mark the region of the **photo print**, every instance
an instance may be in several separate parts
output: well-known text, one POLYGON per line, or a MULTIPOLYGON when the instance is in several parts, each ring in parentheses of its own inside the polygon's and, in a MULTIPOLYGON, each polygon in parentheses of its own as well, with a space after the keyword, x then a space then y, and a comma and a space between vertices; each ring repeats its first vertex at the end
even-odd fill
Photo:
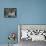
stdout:
POLYGON ((9 18, 16 18, 17 16, 17 8, 4 8, 4 17, 9 18))

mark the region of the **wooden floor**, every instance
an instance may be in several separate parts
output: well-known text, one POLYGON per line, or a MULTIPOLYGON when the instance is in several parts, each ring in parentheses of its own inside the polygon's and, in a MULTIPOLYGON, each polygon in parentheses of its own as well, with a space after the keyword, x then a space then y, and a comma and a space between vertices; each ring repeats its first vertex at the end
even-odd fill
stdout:
POLYGON ((21 40, 20 42, 20 46, 46 46, 46 42, 44 41, 34 41, 32 42, 31 40, 25 41, 27 40, 21 40))
MULTIPOLYGON (((36 41, 32 42, 31 40, 25 41, 27 40, 21 40, 19 44, 15 44, 15 46, 46 46, 46 41, 36 41)), ((8 46, 8 44, 0 44, 0 46, 8 46)), ((11 46, 11 45, 10 44, 10 46, 11 46)))

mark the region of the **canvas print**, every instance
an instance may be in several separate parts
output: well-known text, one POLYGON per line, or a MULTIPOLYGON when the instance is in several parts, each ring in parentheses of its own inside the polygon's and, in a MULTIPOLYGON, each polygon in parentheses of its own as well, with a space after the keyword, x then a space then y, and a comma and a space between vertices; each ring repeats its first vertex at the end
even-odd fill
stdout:
POLYGON ((16 18, 17 16, 17 8, 4 8, 4 17, 9 18, 16 18))

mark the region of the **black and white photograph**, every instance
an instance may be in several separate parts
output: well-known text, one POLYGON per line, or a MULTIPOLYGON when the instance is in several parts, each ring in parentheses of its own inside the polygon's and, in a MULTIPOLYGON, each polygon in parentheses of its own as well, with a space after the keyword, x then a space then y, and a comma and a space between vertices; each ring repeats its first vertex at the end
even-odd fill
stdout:
POLYGON ((4 17, 5 17, 8 18, 6 17, 11 18, 16 18, 17 16, 17 8, 4 8, 4 17))

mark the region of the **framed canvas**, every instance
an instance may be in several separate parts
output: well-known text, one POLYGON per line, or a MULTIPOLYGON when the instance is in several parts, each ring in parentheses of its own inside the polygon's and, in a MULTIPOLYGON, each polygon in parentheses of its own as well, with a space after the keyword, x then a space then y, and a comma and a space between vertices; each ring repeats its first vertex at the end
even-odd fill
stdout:
POLYGON ((9 18, 16 18, 17 16, 17 8, 4 8, 4 17, 9 18))

